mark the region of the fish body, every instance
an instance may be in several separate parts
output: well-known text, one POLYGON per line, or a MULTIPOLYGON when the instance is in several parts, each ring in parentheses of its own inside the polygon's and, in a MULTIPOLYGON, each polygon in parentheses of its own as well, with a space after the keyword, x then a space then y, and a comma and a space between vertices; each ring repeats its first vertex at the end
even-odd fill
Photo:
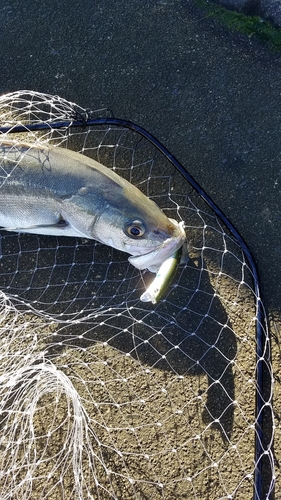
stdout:
POLYGON ((147 268, 155 272, 166 258, 183 245, 185 234, 182 224, 168 218, 154 202, 148 198, 136 187, 113 171, 87 156, 63 148, 45 145, 5 142, 0 145, 0 228, 13 231, 49 235, 82 237, 95 240, 130 254, 130 262, 139 269, 147 268))

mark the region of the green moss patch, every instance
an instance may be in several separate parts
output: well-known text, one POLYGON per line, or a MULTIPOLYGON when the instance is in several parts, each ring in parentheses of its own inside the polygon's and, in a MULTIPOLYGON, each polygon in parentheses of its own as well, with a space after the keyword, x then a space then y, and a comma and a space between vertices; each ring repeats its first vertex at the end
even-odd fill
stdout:
POLYGON ((268 46, 272 50, 275 52, 281 52, 281 29, 276 28, 266 21, 257 16, 251 16, 235 12, 219 6, 209 3, 205 0, 197 0, 197 4, 204 8, 207 12, 207 16, 213 16, 229 28, 235 31, 245 34, 250 38, 254 36, 257 39, 268 46))

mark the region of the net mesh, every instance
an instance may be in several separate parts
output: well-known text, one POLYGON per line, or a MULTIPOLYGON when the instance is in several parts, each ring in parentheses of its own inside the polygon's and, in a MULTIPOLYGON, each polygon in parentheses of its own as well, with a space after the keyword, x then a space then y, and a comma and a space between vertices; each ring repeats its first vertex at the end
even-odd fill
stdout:
MULTIPOLYGON (((261 324, 257 312, 259 302, 251 268, 241 245, 216 214, 162 152, 140 133, 125 126, 102 123, 88 125, 89 112, 56 96, 22 91, 0 97, 1 143, 11 138, 16 141, 59 145, 92 157, 127 179, 158 204, 168 216, 185 223, 189 247, 189 261, 179 269, 165 297, 157 304, 143 303, 138 299, 155 276, 148 271, 139 271, 129 264, 125 254, 91 240, 1 232, 0 395, 0 483, 1 499, 167 499, 248 499, 268 497, 273 486, 274 474, 271 446, 273 430, 271 403, 272 374, 268 359, 269 342, 266 324, 261 324), (258 383, 261 363, 269 381, 265 390, 258 383), (257 356, 256 325, 261 328, 264 341, 257 356), (267 431, 261 434, 260 416, 266 411, 267 431), (38 130, 28 126, 43 123, 44 127, 38 130), (81 121, 80 126, 72 127, 75 120, 81 121), (256 415, 256 399, 261 403, 256 415), (66 120, 66 125, 53 126, 66 120)), ((93 118, 108 115, 105 109, 89 115, 93 118)), ((5 183, 5 169, 1 167, 0 180, 5 183)))

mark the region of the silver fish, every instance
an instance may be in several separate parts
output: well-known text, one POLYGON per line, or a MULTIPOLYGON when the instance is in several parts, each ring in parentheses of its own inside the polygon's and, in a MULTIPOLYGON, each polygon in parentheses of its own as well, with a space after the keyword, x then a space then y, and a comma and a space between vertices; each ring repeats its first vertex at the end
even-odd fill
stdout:
POLYGON ((11 141, 0 144, 0 227, 6 230, 19 232, 49 235, 82 237, 95 240, 130 254, 129 262, 139 269, 147 268, 153 272, 157 271, 162 262, 182 246, 186 238, 183 224, 168 218, 154 202, 148 198, 137 188, 111 170, 86 156, 63 148, 40 144, 15 143, 11 141))

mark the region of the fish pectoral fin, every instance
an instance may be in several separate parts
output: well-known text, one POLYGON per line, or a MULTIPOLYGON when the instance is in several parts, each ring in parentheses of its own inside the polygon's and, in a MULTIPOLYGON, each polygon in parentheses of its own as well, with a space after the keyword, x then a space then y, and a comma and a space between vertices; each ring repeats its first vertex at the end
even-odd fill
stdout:
POLYGON ((26 232, 36 231, 37 229, 42 231, 52 229, 56 230, 57 229, 62 230, 67 227, 68 227, 69 224, 65 221, 64 220, 60 220, 59 222, 52 224, 41 224, 24 227, 7 227, 1 228, 7 231, 26 232))
POLYGON ((61 220, 56 223, 50 224, 41 224, 23 227, 3 227, 2 229, 6 231, 13 232, 23 233, 38 234, 52 236, 76 236, 76 234, 73 234, 73 229, 65 220, 61 220))

